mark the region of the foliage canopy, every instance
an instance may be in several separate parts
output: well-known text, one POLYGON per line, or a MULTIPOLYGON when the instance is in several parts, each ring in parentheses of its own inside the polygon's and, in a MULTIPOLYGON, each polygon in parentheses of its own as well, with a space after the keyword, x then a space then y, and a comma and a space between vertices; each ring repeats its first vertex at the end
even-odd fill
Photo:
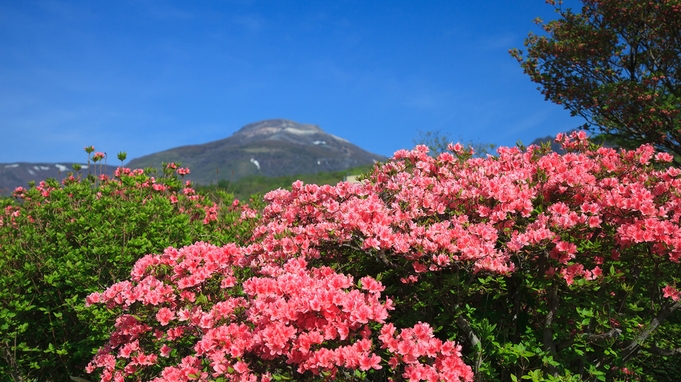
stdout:
POLYGON ((637 0, 584 0, 580 14, 569 8, 564 9, 560 1, 546 1, 555 6, 560 18, 546 23, 539 19, 535 21, 544 31, 545 35, 530 34, 525 41, 527 53, 515 48, 510 53, 518 60, 526 74, 535 82, 546 99, 563 106, 572 113, 586 119, 585 128, 595 128, 630 147, 649 143, 662 150, 681 155, 681 33, 681 2, 674 0, 641 1, 637 0))

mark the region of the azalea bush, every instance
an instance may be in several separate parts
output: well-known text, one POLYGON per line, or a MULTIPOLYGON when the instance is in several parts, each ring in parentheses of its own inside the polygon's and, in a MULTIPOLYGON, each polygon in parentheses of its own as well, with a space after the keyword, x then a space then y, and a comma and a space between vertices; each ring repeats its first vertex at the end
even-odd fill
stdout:
POLYGON ((474 158, 471 151, 458 144, 432 158, 425 146, 400 151, 357 184, 342 182, 335 186, 294 183, 291 191, 279 190, 266 194, 267 204, 247 243, 212 246, 201 243, 144 257, 135 264, 130 279, 88 296, 88 304, 120 312, 112 336, 87 368, 103 381, 142 380, 172 381, 366 380, 452 381, 493 380, 651 380, 672 378, 679 373, 681 252, 680 195, 681 170, 668 166, 673 157, 645 145, 628 152, 593 146, 583 132, 557 137, 567 154, 552 153, 549 147, 500 148, 496 157, 474 158))
POLYGON ((101 173, 99 166, 105 155, 88 146, 91 173, 85 175, 77 164, 75 171, 61 183, 51 180, 15 189, 12 199, 3 199, 0 211, 0 381, 39 380, 67 381, 70 375, 82 375, 85 367, 97 349, 105 343, 116 317, 105 309, 85 309, 84 300, 87 295, 128 277, 134 263, 147 253, 160 252, 170 246, 185 246, 200 240, 219 244, 239 242, 250 234, 249 224, 256 212, 242 207, 226 193, 212 199, 195 192, 191 184, 181 179, 190 171, 170 162, 160 174, 119 167, 112 176, 101 173))
POLYGON ((381 300, 382 285, 371 277, 363 277, 356 286, 351 276, 338 274, 329 267, 308 268, 305 258, 291 258, 282 265, 263 266, 256 275, 252 275, 244 249, 233 245, 218 247, 200 243, 178 250, 168 249, 162 255, 145 257, 135 265, 132 280, 116 284, 102 293, 88 296, 88 303, 105 303, 108 307, 134 311, 120 316, 108 346, 102 348, 88 369, 103 368, 101 380, 121 380, 128 376, 144 380, 186 381, 191 380, 252 380, 265 381, 316 376, 334 380, 345 375, 338 370, 358 370, 353 376, 363 376, 366 371, 383 369, 383 359, 389 354, 392 367, 402 365, 405 374, 439 380, 470 380, 473 374, 460 358, 460 347, 450 341, 439 341, 425 322, 398 332, 393 325, 383 325, 391 308, 391 299, 381 300), (377 337, 376 327, 382 328, 377 337))

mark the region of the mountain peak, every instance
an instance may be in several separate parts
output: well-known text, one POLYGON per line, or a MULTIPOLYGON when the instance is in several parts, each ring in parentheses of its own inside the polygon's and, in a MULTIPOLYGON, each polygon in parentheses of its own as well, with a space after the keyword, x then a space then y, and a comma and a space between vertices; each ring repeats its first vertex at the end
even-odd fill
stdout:
POLYGON ((387 158, 366 151, 341 138, 325 132, 319 126, 312 124, 304 124, 285 119, 269 119, 245 125, 229 137, 204 144, 179 147, 132 160, 127 166, 139 168, 154 167, 159 168, 160 163, 180 162, 191 169, 191 174, 187 178, 197 183, 208 184, 224 179, 235 180, 243 176, 254 175, 276 176, 344 170, 348 168, 372 164, 387 158))
POLYGON ((234 133, 233 137, 243 140, 262 139, 276 139, 278 135, 284 134, 288 135, 292 134, 297 135, 324 134, 324 132, 319 126, 311 124, 303 124, 293 121, 285 119, 270 119, 249 124, 244 126, 234 133))
POLYGON ((326 144, 334 141, 348 143, 345 139, 327 133, 317 125, 297 123, 297 122, 285 119, 270 119, 249 124, 243 127, 235 133, 228 139, 233 139, 243 143, 258 141, 282 141, 306 145, 313 144, 326 144))

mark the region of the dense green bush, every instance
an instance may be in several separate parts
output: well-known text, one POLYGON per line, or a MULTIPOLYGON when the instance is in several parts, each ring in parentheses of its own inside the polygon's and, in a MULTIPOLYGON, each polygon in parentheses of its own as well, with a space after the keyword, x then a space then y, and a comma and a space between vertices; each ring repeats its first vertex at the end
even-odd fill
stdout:
MULTIPOLYGON (((38 380, 67 381, 70 375, 80 376, 95 350, 103 344, 112 327, 112 314, 105 309, 84 309, 84 296, 130 276, 131 265, 144 254, 159 252, 170 246, 181 246, 201 241, 218 245, 242 240, 242 235, 250 235, 249 216, 255 216, 255 212, 238 204, 232 196, 223 192, 214 193, 211 198, 195 192, 190 183, 180 179, 190 171, 169 163, 161 174, 142 170, 118 169, 113 177, 102 174, 72 174, 60 184, 53 179, 15 190, 13 199, 0 200, 0 381, 38 380)), ((89 147, 88 152, 96 163, 102 158, 89 147)))

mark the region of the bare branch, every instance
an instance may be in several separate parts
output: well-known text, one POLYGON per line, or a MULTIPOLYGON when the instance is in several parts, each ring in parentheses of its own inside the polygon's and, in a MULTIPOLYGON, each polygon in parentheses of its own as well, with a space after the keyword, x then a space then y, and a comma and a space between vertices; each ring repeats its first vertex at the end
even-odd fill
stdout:
POLYGON ((622 330, 618 328, 614 328, 609 331, 604 333, 587 335, 586 337, 586 341, 589 342, 595 342, 607 339, 614 339, 618 338, 621 334, 622 330))
MULTIPOLYGON (((616 339, 622 334, 622 329, 614 328, 609 331, 604 333, 594 334, 590 334, 586 333, 582 334, 587 343, 591 343, 600 341, 608 339, 616 339)), ((572 338, 559 343, 556 347, 556 351, 560 351, 573 345, 576 339, 572 338)))
MULTIPOLYGON (((552 285, 547 292, 547 299, 549 311, 544 322, 543 335, 543 349, 549 352, 549 354, 555 357, 556 353, 556 346, 553 340, 553 331, 552 327, 558 308, 558 297, 556 285, 552 285)), ((549 364, 546 366, 548 374, 556 375, 557 371, 556 367, 549 364)))
POLYGON ((661 310, 659 314, 652 320, 646 329, 642 332, 624 348, 622 360, 626 362, 632 358, 640 350, 641 346, 660 325, 665 322, 669 315, 681 306, 681 300, 661 310))
POLYGON ((671 349, 665 349, 657 347, 657 345, 653 344, 649 351, 654 354, 664 356, 672 356, 674 355, 681 354, 681 348, 671 349))
POLYGON ((460 315, 457 319, 457 325, 459 329, 463 331, 468 341, 472 348, 476 349, 476 358, 474 366, 474 374, 476 375, 480 374, 478 372, 482 364, 482 349, 481 342, 479 338, 469 323, 464 317, 460 315))

